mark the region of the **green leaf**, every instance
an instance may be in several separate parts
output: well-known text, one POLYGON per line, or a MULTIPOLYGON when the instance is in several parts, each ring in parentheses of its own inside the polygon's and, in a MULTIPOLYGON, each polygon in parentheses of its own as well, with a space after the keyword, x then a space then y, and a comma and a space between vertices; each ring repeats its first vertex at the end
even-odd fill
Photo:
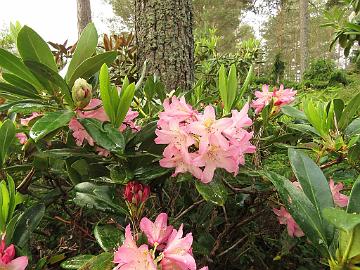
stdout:
POLYGON ((238 101, 240 101, 244 94, 248 89, 253 79, 254 71, 254 65, 251 65, 248 72, 245 80, 240 90, 239 94, 237 98, 238 101))
POLYGON ((221 206, 224 206, 228 196, 226 188, 222 182, 218 181, 213 181, 208 184, 203 183, 198 180, 195 181, 195 186, 197 190, 205 200, 221 206))
POLYGON ((137 167, 134 171, 134 177, 140 181, 148 183, 151 180, 156 179, 167 174, 170 174, 171 170, 166 168, 161 167, 156 165, 151 165, 149 166, 145 166, 137 167))
POLYGON ((327 248, 330 243, 327 239, 324 228, 323 223, 311 201, 306 197, 304 193, 293 185, 289 180, 284 177, 273 172, 264 172, 263 175, 267 178, 273 183, 279 194, 285 206, 289 211, 291 215, 313 244, 317 246, 325 255, 327 251, 327 248), (290 202, 289 197, 291 200, 290 202))
POLYGON ((57 65, 56 65, 54 57, 48 45, 34 30, 27 26, 23 26, 18 34, 17 41, 17 47, 19 52, 21 56, 24 61, 33 61, 41 63, 56 72, 58 71, 57 65))
POLYGON ((85 80, 89 79, 92 75, 99 71, 103 64, 109 65, 116 59, 117 53, 116 51, 112 51, 110 52, 105 52, 89 58, 82 62, 75 70, 73 74, 69 80, 69 86, 72 87, 76 79, 81 78, 85 79, 85 80))
POLYGON ((346 128, 344 132, 344 133, 347 137, 351 137, 356 135, 360 135, 360 117, 351 122, 346 128))
POLYGON ((55 112, 51 112, 44 114, 45 115, 35 122, 30 131, 30 137, 36 142, 38 141, 50 133, 62 127, 67 126, 70 121, 75 115, 75 113, 71 111, 59 111, 55 112))
POLYGON ((105 251, 112 251, 114 250, 122 244, 124 240, 124 234, 117 228, 113 225, 108 224, 106 225, 96 225, 94 231, 94 235, 97 241, 101 248, 105 251))
POLYGON ((230 112, 234 103, 237 93, 238 82, 237 81, 236 66, 233 64, 232 64, 228 75, 227 86, 227 104, 226 108, 225 108, 227 112, 230 112))
POLYGON ((81 270, 112 270, 114 266, 113 259, 114 259, 114 255, 112 251, 111 253, 105 252, 93 258, 78 269, 81 270))
POLYGON ((21 60, 21 59, 17 57, 9 52, 1 48, 0 49, 0 67, 2 67, 6 70, 14 74, 18 77, 29 83, 35 87, 38 91, 38 92, 43 88, 39 81, 36 78, 28 69, 21 60))
POLYGON ((360 213, 360 175, 359 175, 352 188, 350 196, 349 201, 347 208, 347 212, 350 213, 360 213))
POLYGON ((94 255, 81 255, 74 257, 67 260, 61 263, 61 268, 66 269, 78 269, 83 265, 95 257, 94 255))
POLYGON ((30 234, 36 229, 44 215, 45 211, 45 205, 43 204, 36 204, 25 210, 25 211, 21 216, 18 221, 15 228, 13 236, 13 243, 21 248, 22 248, 26 245, 30 238, 30 234))
POLYGON ((227 97, 227 76, 226 76, 224 64, 223 66, 222 64, 219 70, 218 84, 220 96, 223 102, 225 107, 227 107, 228 102, 227 97))
MULTIPOLYGON (((1 211, 2 219, 2 221, 3 219, 5 226, 8 218, 9 209, 10 197, 8 189, 6 184, 4 180, 0 182, 0 194, 2 198, 1 211)), ((5 230, 5 227, 4 227, 0 229, 3 231, 5 230)))
POLYGON ((10 147, 15 138, 15 127, 12 121, 8 119, 0 126, 0 166, 1 168, 5 161, 10 147))
POLYGON ((338 126, 340 130, 344 130, 352 120, 355 115, 356 115, 360 108, 360 93, 351 99, 351 101, 347 105, 344 110, 338 123, 338 126))
MULTIPOLYGON (((71 96, 69 87, 68 86, 62 77, 56 72, 44 65, 43 64, 31 61, 25 61, 25 63, 38 77, 42 79, 42 81, 47 81, 50 85, 50 87, 57 88, 61 91, 61 93, 64 97, 65 101, 67 102, 69 106, 73 107, 73 101, 71 96)), ((45 90, 50 90, 49 93, 53 93, 54 89, 47 89, 45 90)))
POLYGON ((123 154, 125 146, 125 141, 123 136, 119 130, 114 128, 109 124, 104 124, 96 119, 77 119, 83 125, 86 130, 98 145, 110 151, 120 155, 123 154))
POLYGON ((330 222, 337 228, 342 230, 348 232, 352 231, 356 226, 360 224, 360 214, 347 213, 346 211, 338 208, 327 208, 323 210, 324 219, 325 218, 330 222))
POLYGON ((89 23, 85 28, 82 33, 77 43, 76 48, 68 68, 65 78, 66 82, 69 82, 73 75, 75 71, 80 65, 83 62, 94 54, 97 45, 98 39, 98 35, 95 27, 93 23, 89 23))
POLYGON ((15 184, 11 176, 9 175, 7 175, 7 183, 9 195, 9 207, 8 211, 7 224, 13 217, 14 212, 17 204, 16 199, 16 193, 15 184))
POLYGON ((292 106, 285 105, 287 106, 281 106, 281 111, 286 115, 287 115, 296 119, 305 120, 307 120, 306 115, 301 111, 297 109, 292 106))
POLYGON ((2 75, 3 79, 9 83, 17 87, 32 93, 36 94, 37 92, 35 88, 29 83, 13 74, 3 72, 2 75))
MULTIPOLYGON (((305 195, 307 196, 314 206, 319 217, 319 220, 322 220, 322 211, 326 208, 330 208, 334 206, 334 204, 332 196, 327 180, 321 170, 312 159, 300 151, 290 148, 288 152, 291 165, 296 177, 300 183, 305 195)), ((326 225, 328 224, 323 224, 327 230, 328 235, 328 239, 331 240, 334 232, 332 227, 326 225)))
POLYGON ((288 127, 295 130, 299 131, 303 133, 314 134, 318 136, 320 136, 319 132, 312 127, 312 126, 305 124, 288 124, 288 127))
POLYGON ((135 92, 135 83, 131 83, 126 89, 122 89, 122 93, 121 94, 119 103, 117 109, 115 124, 116 127, 120 127, 120 126, 125 118, 128 111, 132 102, 135 92))
POLYGON ((28 91, 6 83, 0 82, 0 91, 5 91, 5 92, 13 94, 17 96, 29 98, 40 99, 40 95, 39 97, 36 93, 28 91))
POLYGON ((115 123, 115 115, 116 113, 115 108, 113 104, 114 103, 118 102, 119 99, 117 95, 115 98, 117 100, 112 100, 112 96, 110 93, 111 89, 110 85, 110 81, 108 68, 106 64, 103 64, 100 70, 99 81, 100 79, 100 94, 103 104, 104 109, 106 113, 109 118, 111 123, 115 123))

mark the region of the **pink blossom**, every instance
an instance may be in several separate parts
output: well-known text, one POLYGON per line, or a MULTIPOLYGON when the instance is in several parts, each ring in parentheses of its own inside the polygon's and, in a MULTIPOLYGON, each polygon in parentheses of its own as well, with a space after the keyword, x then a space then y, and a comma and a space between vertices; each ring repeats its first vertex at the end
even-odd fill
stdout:
POLYGON ((185 270, 196 270, 196 264, 192 254, 191 248, 193 240, 192 234, 188 233, 184 238, 183 236, 183 226, 182 224, 177 232, 174 228, 168 240, 168 242, 163 252, 164 257, 161 261, 162 270, 170 270, 174 269, 185 270))
POLYGON ((255 108, 255 113, 257 114, 261 112, 263 108, 269 104, 270 104, 271 100, 272 100, 273 94, 272 92, 269 92, 269 86, 267 85, 263 85, 262 90, 262 92, 258 91, 255 92, 255 95, 257 99, 252 102, 251 107, 255 108))
POLYGON ((153 259, 148 249, 148 246, 144 244, 143 246, 137 247, 136 243, 132 235, 130 225, 127 225, 125 232, 125 240, 122 246, 118 248, 114 255, 114 263, 118 265, 113 270, 135 270, 133 269, 142 270, 155 270, 157 269, 153 259))
POLYGON ((91 118, 99 120, 102 122, 109 121, 109 118, 108 118, 104 109, 101 105, 102 105, 102 101, 99 99, 91 99, 90 103, 82 110, 77 110, 77 115, 81 118, 91 118))
POLYGON ((80 146, 84 143, 85 139, 87 141, 89 145, 94 146, 94 141, 93 139, 88 133, 85 129, 76 118, 73 118, 69 123, 69 127, 73 132, 73 134, 72 134, 75 139, 77 145, 80 146))
POLYGON ((167 223, 168 217, 166 213, 162 213, 160 214, 159 214, 154 223, 147 218, 146 217, 142 218, 141 222, 140 223, 140 229, 144 232, 147 237, 149 244, 153 246, 158 244, 161 250, 164 246, 169 237, 172 232, 173 228, 172 226, 168 226, 167 223))
POLYGON ((96 146, 95 148, 95 152, 96 151, 98 155, 105 157, 109 157, 111 153, 109 153, 111 152, 103 148, 96 146))
POLYGON ((280 209, 277 209, 273 208, 273 212, 278 216, 278 220, 280 224, 287 225, 287 230, 290 237, 300 237, 304 236, 304 232, 301 229, 287 210, 286 210, 282 205, 280 209))
POLYGON ((28 126, 30 121, 42 115, 43 114, 36 113, 38 112, 33 112, 32 115, 26 118, 21 118, 20 121, 21 125, 26 126, 28 126))
POLYGON ((5 237, 3 236, 1 241, 0 248, 0 269, 13 270, 25 270, 28 264, 28 259, 26 256, 22 256, 15 259, 14 260, 15 254, 15 250, 14 245, 11 244, 11 245, 6 248, 5 241, 5 237))
POLYGON ((203 267, 199 270, 209 270, 207 266, 203 267))
POLYGON ((139 113, 135 111, 132 111, 130 107, 129 110, 122 124, 119 129, 122 133, 127 127, 130 127, 133 132, 138 132, 142 128, 134 123, 134 119, 139 115, 139 113))
POLYGON ((17 139, 18 137, 20 144, 25 144, 27 141, 27 135, 24 133, 16 133, 15 137, 16 136, 17 139))
POLYGON ((338 206, 341 207, 346 207, 348 204, 349 200, 348 196, 341 194, 340 192, 343 188, 343 184, 341 183, 335 185, 333 179, 330 179, 329 184, 330 189, 333 196, 334 203, 338 206))
POLYGON ((282 84, 279 89, 280 90, 274 89, 273 95, 274 99, 274 105, 277 106, 281 106, 289 104, 295 100, 295 96, 297 92, 298 91, 294 91, 291 89, 284 89, 284 87, 282 84))

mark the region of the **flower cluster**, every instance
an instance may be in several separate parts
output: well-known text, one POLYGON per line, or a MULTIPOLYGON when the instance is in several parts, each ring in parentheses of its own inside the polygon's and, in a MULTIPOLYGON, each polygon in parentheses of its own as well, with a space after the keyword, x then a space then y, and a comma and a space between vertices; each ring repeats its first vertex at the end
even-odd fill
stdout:
POLYGON ((160 160, 160 166, 168 168, 175 168, 174 177, 179 173, 189 172, 204 183, 209 183, 213 178, 216 168, 222 168, 236 176, 240 164, 245 164, 245 159, 244 154, 255 152, 255 147, 249 142, 254 133, 244 130, 252 124, 252 120, 247 115, 249 107, 247 103, 241 111, 233 110, 231 117, 227 118, 216 119, 215 111, 212 106, 206 106, 203 113, 199 113, 186 103, 184 97, 179 99, 173 95, 171 101, 167 98, 164 102, 164 111, 159 114, 158 128, 155 132, 157 136, 154 143, 167 145, 163 153, 164 158, 160 160))
POLYGON ((273 101, 273 104, 275 107, 277 111, 281 106, 289 104, 295 100, 295 96, 297 92, 298 91, 294 91, 291 89, 284 89, 284 85, 281 85, 279 89, 275 88, 273 92, 269 92, 269 86, 267 85, 263 85, 262 90, 262 92, 258 91, 254 92, 257 99, 252 102, 251 107, 255 108, 255 113, 257 114, 261 112, 264 107, 268 105, 273 101))
POLYGON ((137 205, 143 203, 149 198, 150 194, 150 189, 147 185, 134 181, 131 182, 128 182, 125 188, 124 193, 124 197, 126 201, 132 204, 137 205))
MULTIPOLYGON (((289 212, 288 212, 282 205, 280 209, 273 209, 273 212, 278 216, 278 220, 280 224, 287 225, 287 227, 288 233, 290 237, 300 237, 304 236, 304 234, 289 212)), ((330 189, 335 205, 336 205, 340 207, 346 207, 348 204, 349 198, 345 195, 340 193, 340 192, 343 188, 343 184, 341 183, 335 185, 333 179, 330 179, 329 184, 330 189)), ((296 181, 291 183, 297 188, 301 190, 302 190, 302 188, 299 182, 296 181)))
MULTIPOLYGON (((151 270, 155 270, 159 269, 164 270, 170 269, 187 270, 195 270, 197 269, 195 260, 192 254, 192 247, 193 237, 191 233, 186 234, 183 238, 183 225, 177 230, 167 224, 168 217, 166 213, 160 213, 154 222, 153 222, 147 218, 143 218, 140 223, 140 229, 146 236, 148 240, 148 244, 144 244, 139 247, 136 242, 136 236, 133 236, 131 230, 130 225, 127 226, 125 232, 125 241, 117 250, 114 255, 114 263, 118 265, 113 270, 128 270, 132 269, 151 270)), ((199 270, 207 270, 207 267, 204 267, 199 270)))
MULTIPOLYGON (((30 121, 43 115, 34 111, 29 117, 25 118, 21 118, 20 121, 21 125, 24 126, 29 126, 30 121)), ((27 133, 21 132, 20 133, 16 133, 16 137, 19 141, 19 143, 23 145, 27 143, 28 138, 26 134, 27 133)))
POLYGON ((15 258, 15 249, 14 245, 11 244, 10 246, 6 247, 5 240, 5 235, 3 235, 1 240, 0 247, 0 269, 15 270, 25 270, 28 264, 28 259, 26 256, 22 256, 17 258, 15 258))
MULTIPOLYGON (((93 118, 98 120, 102 122, 109 121, 109 119, 105 112, 104 108, 102 106, 102 101, 98 99, 91 99, 90 103, 82 110, 76 110, 78 118, 93 118)), ((73 132, 73 136, 75 139, 77 145, 81 146, 86 140, 89 145, 94 146, 95 143, 93 139, 77 119, 73 118, 69 123, 69 127, 73 132)), ((119 129, 120 132, 125 131, 126 127, 130 127, 134 133, 140 130, 139 126, 135 125, 134 120, 138 115, 138 112, 129 110, 122 124, 119 129)), ((107 156, 110 154, 107 150, 97 147, 96 149, 99 154, 103 156, 107 156)))

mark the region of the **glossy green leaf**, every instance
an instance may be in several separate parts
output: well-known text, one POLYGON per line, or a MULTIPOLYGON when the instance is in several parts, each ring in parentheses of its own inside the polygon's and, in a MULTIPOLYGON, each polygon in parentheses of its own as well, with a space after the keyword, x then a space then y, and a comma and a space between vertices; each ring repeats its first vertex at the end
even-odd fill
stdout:
POLYGON ((114 255, 112 251, 111 253, 105 252, 93 258, 82 266, 82 267, 79 268, 79 270, 111 270, 114 268, 114 262, 113 264, 114 255))
POLYGON ((227 84, 227 98, 226 111, 229 112, 230 112, 234 103, 236 96, 238 92, 237 90, 238 86, 236 70, 236 66, 233 64, 232 64, 228 75, 227 84))
POLYGON ((353 120, 346 128, 344 132, 347 137, 351 137, 356 135, 360 135, 360 118, 356 118, 358 119, 353 120))
POLYGON ((13 106, 15 105, 26 104, 45 104, 44 102, 40 100, 30 99, 20 99, 22 100, 18 100, 6 103, 2 105, 0 105, 0 112, 1 112, 5 111, 9 109, 13 106))
POLYGON ((135 83, 131 83, 126 89, 122 89, 122 93, 121 94, 119 103, 117 108, 116 115, 115 120, 116 118, 115 125, 116 127, 120 127, 120 126, 124 120, 129 109, 131 104, 134 97, 135 91, 135 83))
POLYGON ((69 82, 73 75, 75 71, 80 65, 83 62, 94 54, 97 45, 98 39, 98 35, 95 27, 93 23, 89 23, 85 28, 81 34, 81 35, 78 41, 72 58, 70 63, 65 77, 67 83, 68 82, 69 82))
POLYGON ((137 167, 134 171, 134 177, 140 181, 144 182, 148 182, 151 180, 156 179, 162 176, 166 175, 170 175, 171 170, 166 168, 161 167, 156 165, 151 165, 149 166, 141 166, 137 167))
POLYGON ((238 101, 240 101, 246 91, 248 90, 251 83, 253 79, 254 73, 254 64, 252 64, 249 69, 245 80, 240 90, 239 94, 237 98, 238 101))
POLYGON ((97 241, 101 248, 105 251, 112 251, 114 250, 122 244, 124 240, 124 235, 116 226, 108 224, 104 225, 96 225, 94 231, 94 235, 97 241))
POLYGON ((351 99, 351 100, 347 105, 344 110, 342 114, 339 123, 338 121, 338 126, 340 130, 344 130, 352 120, 353 118, 360 109, 360 93, 351 99))
POLYGON ((26 61, 25 63, 38 77, 42 79, 42 81, 47 81, 50 86, 53 89, 47 89, 45 90, 50 90, 49 93, 53 93, 55 89, 56 90, 60 90, 60 91, 68 105, 73 107, 73 101, 71 96, 69 87, 68 86, 62 77, 56 72, 44 65, 43 64, 31 61, 26 61))
POLYGON ((48 110, 52 107, 51 106, 43 104, 29 103, 23 103, 21 104, 15 104, 8 109, 8 113, 20 113, 25 115, 30 114, 33 112, 41 112, 47 110, 48 110))
POLYGON ((14 94, 14 95, 27 98, 40 99, 40 96, 33 92, 30 92, 28 91, 6 83, 0 82, 0 91, 4 91, 8 93, 14 94))
MULTIPOLYGON (((116 104, 116 101, 112 100, 110 92, 112 90, 110 87, 110 81, 108 68, 106 64, 103 64, 100 70, 99 78, 100 84, 100 94, 105 112, 109 118, 111 123, 115 123, 115 115, 116 113, 115 108, 113 104, 115 102, 116 104)), ((115 97, 115 99, 120 99, 117 97, 115 97)))
POLYGON ((314 134, 318 136, 320 136, 319 132, 312 127, 312 126, 305 124, 288 124, 288 127, 295 130, 299 131, 303 133, 314 134))
POLYGON ((207 184, 205 184, 199 181, 200 180, 195 180, 195 186, 197 190, 205 200, 221 206, 223 206, 225 203, 227 199, 228 194, 226 188, 223 183, 219 181, 215 181, 215 180, 207 184))
MULTIPOLYGON (((360 225, 358 225, 352 230, 354 231, 349 232, 341 231, 340 233, 339 246, 339 250, 340 254, 344 255, 344 254, 349 247, 348 259, 351 259, 355 257, 360 255, 360 225), (351 237, 353 239, 350 241, 351 237)), ((352 269, 356 270, 356 267, 352 269)))
POLYGON ((3 72, 2 75, 3 79, 12 85, 32 93, 37 94, 37 92, 35 88, 29 83, 15 75, 10 73, 3 72))
POLYGON ((228 102, 227 97, 227 78, 224 65, 221 65, 220 69, 219 70, 218 84, 220 96, 225 106, 228 102))
POLYGON ((347 232, 349 232, 355 228, 356 226, 360 224, 360 214, 347 213, 346 211, 338 208, 327 208, 323 210, 323 216, 337 228, 343 230, 347 232))
POLYGON ((61 268, 66 269, 78 269, 96 256, 92 255, 80 255, 75 257, 74 257, 67 260, 61 263, 61 268))
POLYGON ((86 130, 98 145, 110 151, 121 155, 124 151, 125 145, 125 141, 123 136, 119 130, 114 128, 109 124, 104 124, 96 119, 78 119, 81 124, 83 125, 86 130))
POLYGON ((25 211, 21 216, 18 221, 15 228, 13 236, 13 243, 20 247, 21 248, 25 246, 29 240, 30 236, 31 233, 36 229, 44 215, 45 211, 45 205, 43 204, 36 204, 25 210, 25 211))
POLYGON ((46 66, 56 72, 58 71, 56 63, 53 55, 48 45, 34 30, 27 26, 23 26, 18 34, 17 39, 17 47, 19 52, 21 56, 24 61, 32 61, 40 63, 46 66))
POLYGON ((36 142, 38 141, 50 133, 62 127, 67 126, 70 121, 75 115, 75 113, 71 111, 59 111, 55 112, 51 112, 44 114, 45 115, 35 122, 30 131, 30 137, 36 142))
POLYGON ((81 78, 85 79, 86 80, 88 79, 97 72, 99 71, 103 64, 109 65, 116 59, 117 53, 116 51, 110 51, 112 52, 107 52, 99 54, 89 58, 84 61, 77 67, 69 80, 69 86, 72 87, 76 79, 81 78))
POLYGON ((10 147, 15 138, 15 133, 16 133, 14 124, 11 120, 7 119, 0 127, 0 166, 1 168, 5 161, 10 147))
MULTIPOLYGON (((1 215, 5 225, 7 225, 6 224, 8 217, 9 209, 10 197, 8 189, 5 181, 4 180, 0 182, 0 194, 2 199, 1 210, 1 215)), ((0 229, 3 231, 6 228, 4 227, 0 229)))
POLYGON ((352 188, 350 196, 349 201, 347 208, 347 212, 350 213, 356 213, 360 214, 360 175, 359 175, 352 188))
POLYGON ((10 72, 32 85, 39 91, 43 88, 39 81, 36 78, 28 69, 21 60, 21 59, 17 57, 9 52, 1 48, 0 49, 0 67, 1 67, 10 72))
POLYGON ((290 116, 296 119, 304 120, 308 120, 307 119, 305 115, 304 112, 301 111, 292 106, 291 106, 286 105, 281 107, 281 111, 286 115, 290 116))
MULTIPOLYGON (((296 177, 300 183, 305 195, 307 196, 312 203, 319 217, 319 220, 322 220, 322 211, 326 208, 330 208, 334 206, 332 195, 327 180, 321 170, 314 161, 301 151, 289 148, 288 152, 291 165, 296 177)), ((328 239, 331 240, 334 232, 332 227, 324 223, 324 227, 327 231, 328 239)))
POLYGON ((11 220, 14 214, 15 208, 17 204, 16 199, 16 193, 15 185, 14 181, 11 176, 7 175, 7 183, 9 195, 9 207, 8 212, 7 223, 11 220))

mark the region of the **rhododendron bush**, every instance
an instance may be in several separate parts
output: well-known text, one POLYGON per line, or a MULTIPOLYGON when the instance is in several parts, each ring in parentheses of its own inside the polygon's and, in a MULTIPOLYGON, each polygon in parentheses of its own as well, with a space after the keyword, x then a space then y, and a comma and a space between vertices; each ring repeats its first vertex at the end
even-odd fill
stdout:
POLYGON ((67 69, 60 72, 47 43, 27 25, 20 30, 18 41, 18 57, 0 48, 0 66, 4 69, 0 92, 5 101, 0 107, 0 236, 0 269, 121 269, 191 270, 202 269, 318 269, 322 267, 334 269, 357 269, 359 264, 360 194, 359 162, 360 150, 360 94, 347 103, 339 99, 320 101, 299 97, 300 90, 281 85, 253 86, 252 81, 254 67, 250 65, 245 80, 240 80, 237 67, 223 65, 212 79, 216 84, 215 89, 199 87, 201 79, 191 91, 165 89, 157 76, 147 76, 146 61, 138 80, 116 78, 117 72, 111 64, 118 53, 114 51, 103 51, 97 44, 98 37, 94 24, 89 24, 82 34, 67 69), (23 43, 28 39, 38 45, 31 49, 23 43))

